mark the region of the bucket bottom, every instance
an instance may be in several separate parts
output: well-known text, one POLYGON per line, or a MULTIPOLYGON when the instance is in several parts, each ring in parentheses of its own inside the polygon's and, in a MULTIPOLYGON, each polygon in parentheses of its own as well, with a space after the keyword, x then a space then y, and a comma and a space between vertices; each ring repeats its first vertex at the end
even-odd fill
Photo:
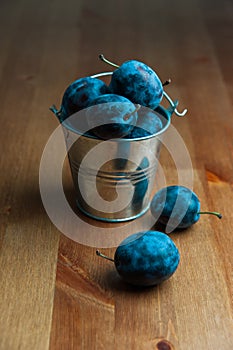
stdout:
POLYGON ((91 218, 99 221, 111 223, 124 222, 130 221, 140 217, 146 213, 149 209, 150 207, 150 203, 140 212, 135 215, 127 217, 118 218, 110 217, 103 217, 96 215, 92 214, 84 209, 76 199, 76 204, 79 210, 87 216, 91 218))

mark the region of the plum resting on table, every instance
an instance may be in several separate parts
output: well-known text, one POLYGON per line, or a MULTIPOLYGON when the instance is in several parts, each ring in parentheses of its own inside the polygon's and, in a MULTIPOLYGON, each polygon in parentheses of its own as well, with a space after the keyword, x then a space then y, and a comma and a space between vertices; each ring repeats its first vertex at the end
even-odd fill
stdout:
POLYGON ((81 110, 82 109, 86 108, 91 104, 92 100, 103 94, 110 92, 106 84, 102 80, 95 78, 88 77, 84 77, 77 80, 70 84, 65 91, 62 100, 61 108, 60 112, 61 120, 62 121, 69 117, 71 115, 81 110))
POLYGON ((163 188, 155 194, 151 202, 151 206, 150 207, 152 215, 157 218, 157 222, 166 225, 174 230, 175 228, 182 229, 187 228, 196 223, 199 219, 201 214, 212 214, 217 216, 221 219, 221 214, 214 212, 200 212, 200 202, 196 194, 190 189, 186 187, 182 186, 175 185, 163 188), (174 210, 175 205, 177 200, 179 200, 177 208, 174 210))
POLYGON ((146 231, 137 233, 131 235, 121 242, 121 243, 117 248, 115 252, 114 259, 109 258, 97 251, 96 254, 114 262, 117 271, 124 281, 133 285, 140 286, 151 286, 159 284, 170 277, 174 273, 178 266, 180 259, 180 255, 176 246, 170 237, 165 234, 158 231, 146 231))
POLYGON ((105 94, 94 99, 91 104, 91 107, 87 109, 87 121, 90 128, 95 135, 100 138, 103 139, 120 138, 127 135, 131 131, 135 125, 137 121, 137 110, 139 107, 135 105, 125 97, 114 94, 105 94))

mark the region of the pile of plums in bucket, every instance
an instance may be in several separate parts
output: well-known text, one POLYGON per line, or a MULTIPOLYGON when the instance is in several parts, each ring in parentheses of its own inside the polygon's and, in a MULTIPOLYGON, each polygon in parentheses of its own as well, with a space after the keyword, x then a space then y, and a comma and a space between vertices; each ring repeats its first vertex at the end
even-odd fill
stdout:
MULTIPOLYGON (((164 95, 171 104, 172 110, 179 116, 186 115, 187 109, 181 113, 177 111, 177 101, 173 102, 164 90, 164 86, 170 83, 170 79, 162 84, 157 74, 144 63, 134 60, 129 60, 119 66, 107 60, 104 56, 100 54, 99 59, 117 68, 112 72, 101 73, 79 79, 70 84, 64 93, 59 111, 54 105, 50 108, 62 124, 69 117, 77 112, 87 109, 86 118, 88 127, 91 136, 106 140, 112 138, 141 138, 156 134, 162 127, 162 123, 156 112, 164 95), (97 77, 111 74, 111 81, 109 86, 97 77), (140 114, 140 106, 148 107, 148 113, 140 114), (88 113, 89 108, 95 105, 95 113, 88 113)), ((151 286, 159 284, 170 277, 177 269, 180 259, 180 254, 174 242, 166 233, 150 230, 133 234, 124 239, 117 248, 113 259, 103 254, 99 250, 95 251, 97 255, 114 262, 117 271, 124 281, 136 286, 151 286)), ((200 202, 196 194, 189 188, 176 185, 163 188, 155 194, 151 202, 150 209, 157 222, 167 228, 169 232, 179 229, 186 229, 198 221, 201 214, 211 214, 221 218, 221 214, 216 212, 200 211, 200 202)))

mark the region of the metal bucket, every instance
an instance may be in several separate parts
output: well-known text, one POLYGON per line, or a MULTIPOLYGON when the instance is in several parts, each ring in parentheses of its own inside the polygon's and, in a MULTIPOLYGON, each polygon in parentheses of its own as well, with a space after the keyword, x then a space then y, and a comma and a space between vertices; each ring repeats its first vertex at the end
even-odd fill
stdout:
POLYGON ((163 125, 162 129, 158 133, 146 137, 130 139, 125 138, 119 139, 114 139, 105 141, 89 135, 80 133, 73 125, 65 121, 62 123, 68 152, 68 156, 76 195, 76 200, 78 208, 87 215, 92 218, 103 221, 112 222, 120 222, 134 219, 144 214, 148 209, 150 205, 150 199, 154 183, 161 145, 161 139, 163 134, 169 126, 171 118, 171 114, 174 110, 166 110, 160 105, 155 112, 161 117, 163 125))

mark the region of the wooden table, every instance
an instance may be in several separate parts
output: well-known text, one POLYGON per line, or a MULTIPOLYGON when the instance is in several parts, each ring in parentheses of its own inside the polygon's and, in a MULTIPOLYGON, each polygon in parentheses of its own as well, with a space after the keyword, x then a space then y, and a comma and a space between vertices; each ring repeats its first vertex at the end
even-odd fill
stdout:
MULTIPOLYGON (((0 67, 1 142, 0 205, 1 220, 0 241, 1 296, 0 301, 0 350, 119 349, 148 350, 157 349, 206 350, 233 349, 232 324, 232 304, 233 282, 232 278, 233 220, 233 157, 233 129, 232 114, 233 92, 233 6, 230 0, 181 0, 176 2, 127 0, 111 1, 96 0, 74 1, 4 1, 0 3, 0 40, 1 44, 0 67), (188 115, 184 119, 175 117, 172 122, 183 139, 192 160, 194 177, 194 189, 201 201, 202 209, 220 211, 223 216, 221 221, 211 216, 204 216, 188 230, 170 234, 181 253, 181 261, 177 271, 170 279, 157 287, 138 290, 122 283, 111 263, 96 257, 95 248, 72 241, 59 231, 47 215, 41 201, 38 178, 41 155, 49 137, 59 124, 48 109, 53 102, 59 106, 64 89, 76 78, 110 69, 97 58, 100 53, 119 64, 131 58, 146 62, 157 71, 162 80, 172 78, 172 84, 166 88, 169 94, 180 101, 179 109, 188 108, 188 115)), ((168 185, 178 182, 176 168, 165 147, 160 157, 168 185)), ((73 202, 72 185, 67 161, 64 168, 64 186, 73 202)), ((85 219, 87 224, 108 229, 108 225, 85 219)), ((116 248, 112 247, 102 251, 112 257, 116 248)), ((135 220, 135 231, 141 229, 135 220)))

